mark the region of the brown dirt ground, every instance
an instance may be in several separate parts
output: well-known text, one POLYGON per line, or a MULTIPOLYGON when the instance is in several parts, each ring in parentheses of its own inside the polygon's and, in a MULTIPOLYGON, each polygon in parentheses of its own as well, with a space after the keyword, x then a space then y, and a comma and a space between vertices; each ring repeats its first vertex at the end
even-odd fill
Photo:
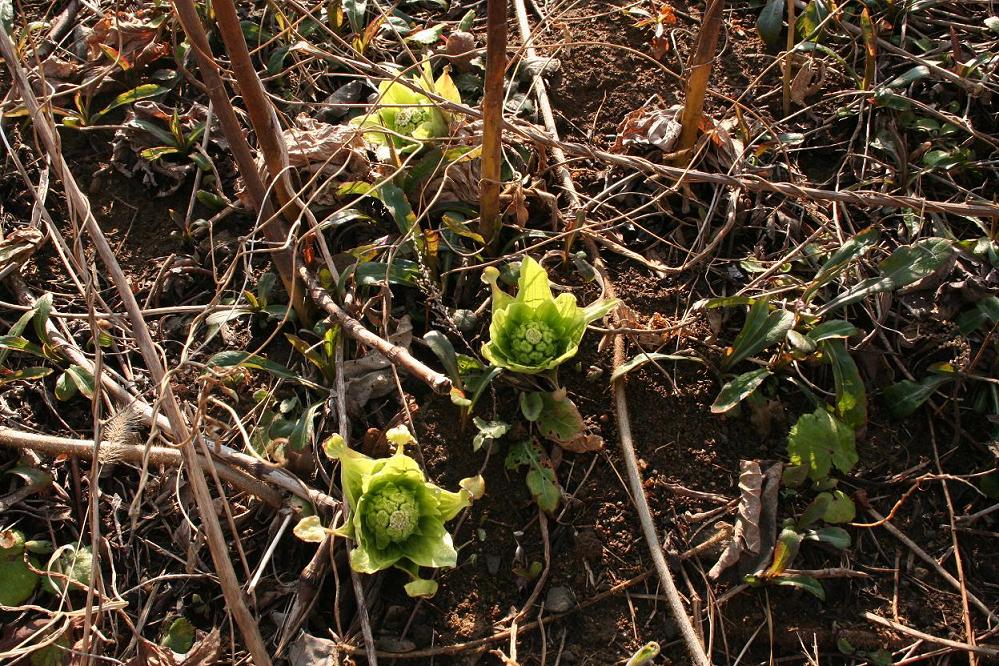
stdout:
MULTIPOLYGON (((782 459, 784 442, 778 428, 762 437, 744 415, 721 419, 708 411, 719 385, 708 369, 680 364, 668 378, 651 366, 636 372, 628 381, 628 401, 648 494, 658 527, 676 552, 702 539, 705 526, 684 516, 714 508, 712 504, 673 493, 669 483, 735 498, 740 459, 782 459)), ((404 637, 418 647, 454 644, 492 634, 494 624, 525 603, 534 586, 512 571, 518 556, 529 562, 543 560, 538 516, 520 476, 503 468, 506 443, 498 443, 484 472, 490 493, 475 506, 454 537, 461 546, 461 566, 441 574, 439 596, 418 606, 402 595, 391 572, 372 611, 379 638, 399 638, 414 608, 415 618, 404 637)), ((649 569, 651 563, 625 487, 609 388, 609 356, 590 334, 578 359, 562 376, 589 424, 605 438, 607 449, 597 454, 565 455, 558 466, 559 480, 569 496, 560 515, 550 522, 551 570, 541 600, 552 587, 568 588, 578 603, 649 569), (591 365, 605 370, 596 382, 584 377, 591 365)), ((868 649, 893 645, 893 640, 856 617, 864 609, 889 617, 895 588, 890 569, 909 554, 882 532, 855 531, 857 541, 848 559, 873 575, 869 580, 825 580, 828 597, 825 604, 802 592, 780 588, 749 590, 734 597, 714 620, 731 658, 764 626, 749 652, 754 659, 801 659, 803 644, 834 650, 837 636, 848 635, 855 646, 868 649)), ((684 652, 653 577, 645 582, 545 628, 545 640, 536 629, 520 636, 519 650, 524 664, 542 663, 541 655, 568 665, 619 663, 647 641, 658 639, 671 663, 685 663, 684 652)), ((609 47, 576 45, 563 55, 564 79, 551 91, 567 137, 590 137, 607 145, 621 117, 658 93, 670 104, 679 98, 679 84, 647 60, 609 47)), ((150 284, 163 258, 182 249, 168 234, 173 228, 165 209, 186 207, 187 195, 153 203, 143 187, 112 174, 91 199, 139 292, 150 284)), ((883 478, 933 460, 922 421, 898 426, 873 409, 870 428, 860 447, 861 466, 849 487, 864 488, 884 512, 907 485, 871 485, 862 478, 872 472, 883 478)), ((458 429, 458 413, 448 400, 417 394, 423 406, 417 415, 418 433, 430 475, 446 488, 479 471, 483 457, 470 451, 470 431, 458 429)), ((930 571, 911 563, 898 588, 899 618, 917 628, 943 634, 960 626, 959 600, 930 571)), ((608 3, 590 3, 559 16, 544 42, 608 42, 644 51, 648 34, 608 3)), ((687 284, 651 278, 632 267, 611 262, 613 282, 627 286, 622 298, 643 319, 683 312, 690 298, 687 284)), ((937 496, 917 494, 899 514, 898 526, 934 553, 945 549, 944 510, 937 496)), ((757 39, 727 39, 736 57, 724 60, 722 91, 732 95, 744 89, 761 56, 757 39)), ((193 604, 200 593, 209 604, 203 623, 209 627, 223 608, 214 585, 198 580, 178 587, 150 612, 151 618, 168 614, 171 603, 193 604)), ((994 583, 999 578, 996 556, 985 537, 963 540, 972 579, 994 583)), ((256 509, 241 516, 250 561, 256 561, 273 525, 268 511, 256 509)), ((287 536, 280 574, 289 586, 312 552, 287 536)), ((841 564, 836 555, 806 546, 799 565, 814 568, 841 564)), ((703 589, 702 576, 712 561, 686 564, 680 590, 703 589)), ((86 179, 107 156, 73 151, 74 170, 86 179)), ((310 620, 310 629, 321 636, 329 626, 333 603, 325 596, 310 620)), ((167 548, 178 536, 161 520, 142 537, 167 548)), ((516 411, 515 392, 499 390, 490 406, 502 417, 516 411)), ((31 280, 39 287, 55 275, 56 263, 47 257, 31 280)), ((289 590, 279 586, 262 592, 259 607, 266 609, 289 590)), ((752 36, 752 17, 735 9, 734 22, 752 36)), ((172 491, 166 476, 146 494, 162 498, 172 491)), ((116 487, 129 488, 135 474, 116 471, 116 487)), ((463 655, 433 663, 472 664, 477 657, 463 655)), ((144 560, 151 570, 168 557, 154 552, 144 560)), ((86 423, 87 413, 65 415, 71 423, 86 423)), ((952 472, 963 466, 951 451, 952 472)), ((677 34, 682 44, 690 42, 690 32, 677 34)), ((132 553, 115 553, 127 565, 132 553)), ((479 663, 501 663, 488 654, 479 663)))

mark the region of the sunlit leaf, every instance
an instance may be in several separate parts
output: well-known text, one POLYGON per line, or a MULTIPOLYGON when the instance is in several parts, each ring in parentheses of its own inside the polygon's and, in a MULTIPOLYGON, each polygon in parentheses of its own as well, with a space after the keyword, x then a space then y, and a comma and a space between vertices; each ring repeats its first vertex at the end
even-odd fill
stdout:
POLYGON ((745 324, 722 360, 721 364, 723 368, 728 368, 774 344, 781 342, 794 324, 795 316, 792 312, 782 309, 778 309, 772 312, 769 309, 769 303, 767 299, 760 299, 751 306, 747 315, 745 324))
POLYGON ((769 377, 773 374, 768 368, 763 368, 741 374, 726 383, 722 388, 710 409, 711 413, 720 414, 725 413, 736 407, 740 402, 751 394, 769 377))

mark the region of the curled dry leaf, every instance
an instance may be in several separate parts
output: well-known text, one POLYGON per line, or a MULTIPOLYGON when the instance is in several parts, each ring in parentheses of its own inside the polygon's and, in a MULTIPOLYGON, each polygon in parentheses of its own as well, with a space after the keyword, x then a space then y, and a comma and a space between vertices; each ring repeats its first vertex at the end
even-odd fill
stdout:
POLYGON ((574 453, 584 453, 602 450, 604 446, 604 441, 602 437, 598 435, 584 433, 571 440, 566 442, 560 442, 559 445, 562 449, 574 453))
POLYGON ((826 79, 826 68, 823 62, 814 58, 807 58, 799 57, 793 59, 798 67, 790 86, 790 98, 800 106, 806 106, 808 98, 820 91, 826 79))
POLYGON ((681 128, 679 117, 683 107, 679 105, 664 107, 654 101, 651 105, 638 109, 626 115, 617 128, 617 138, 609 152, 626 153, 628 146, 639 144, 653 145, 664 152, 671 152, 680 133, 681 128))
POLYGON ((6 271, 11 267, 19 267, 24 265, 40 246, 45 236, 35 227, 21 227, 13 230, 4 238, 0 238, 0 271, 6 271))
MULTIPOLYGON (((371 174, 371 166, 366 154, 364 142, 356 127, 345 125, 332 125, 300 113, 293 125, 283 131, 284 142, 287 146, 289 164, 308 174, 318 176, 314 180, 317 190, 308 199, 322 205, 332 205, 336 200, 335 190, 339 182, 368 179, 371 174)), ((257 162, 262 172, 266 171, 262 155, 258 155, 257 162)))
POLYGON ((758 554, 761 545, 759 521, 762 506, 761 499, 763 476, 758 462, 743 460, 740 464, 740 474, 739 481, 740 495, 737 518, 732 539, 708 574, 710 578, 716 579, 728 568, 736 564, 744 552, 758 554))
POLYGON ((164 33, 161 28, 152 22, 152 11, 141 10, 131 15, 125 12, 105 14, 88 34, 85 40, 88 58, 92 62, 99 60, 105 55, 124 69, 141 68, 158 59, 170 54, 171 48, 169 40, 161 38, 164 33))
MULTIPOLYGON (((344 361, 343 366, 347 412, 353 416, 360 416, 369 401, 389 394, 395 389, 395 383, 391 368, 391 362, 379 352, 373 350, 359 359, 344 361)), ((389 341, 396 345, 408 349, 412 340, 412 323, 407 315, 399 320, 395 332, 389 336, 389 341)))

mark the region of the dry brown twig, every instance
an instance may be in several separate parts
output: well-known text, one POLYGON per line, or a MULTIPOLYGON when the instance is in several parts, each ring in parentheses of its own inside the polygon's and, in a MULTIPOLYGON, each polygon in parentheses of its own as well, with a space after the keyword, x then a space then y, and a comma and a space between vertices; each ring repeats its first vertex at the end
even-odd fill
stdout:
POLYGON ((398 346, 370 331, 338 305, 320 284, 317 277, 303 265, 299 270, 301 276, 315 302, 343 327, 344 331, 358 342, 374 349, 386 357, 392 364, 402 368, 431 387, 436 393, 447 394, 451 388, 451 380, 447 376, 432 369, 417 359, 405 348, 398 346))
MULTIPOLYGON (((96 448, 93 440, 59 437, 25 432, 0 426, 0 446, 27 449, 51 456, 68 455, 91 461, 95 454, 102 464, 112 464, 122 462, 137 464, 148 463, 178 468, 185 463, 179 449, 165 446, 140 446, 105 440, 96 448)), ((277 491, 246 473, 199 455, 198 462, 205 471, 209 465, 214 465, 217 474, 224 480, 239 489, 257 496, 273 507, 280 508, 283 504, 283 496, 277 491)))
MULTIPOLYGON (((220 444, 209 442, 213 455, 228 464, 241 468, 253 476, 326 509, 333 509, 339 506, 340 501, 308 486, 288 471, 220 444)), ((175 438, 170 422, 161 414, 124 387, 121 383, 128 383, 122 378, 114 379, 111 368, 106 368, 100 377, 101 385, 122 407, 133 409, 147 426, 154 427, 165 436, 175 438)), ((79 365, 90 372, 94 370, 92 362, 54 326, 50 318, 45 325, 47 334, 55 348, 73 363, 79 365)), ((35 301, 20 278, 12 275, 7 282, 23 305, 34 308, 35 301)))

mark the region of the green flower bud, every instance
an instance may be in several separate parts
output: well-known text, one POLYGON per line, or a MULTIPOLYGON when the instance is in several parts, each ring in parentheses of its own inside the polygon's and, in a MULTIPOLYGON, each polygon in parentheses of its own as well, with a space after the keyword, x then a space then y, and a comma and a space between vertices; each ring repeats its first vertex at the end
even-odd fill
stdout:
POLYGON ((415 495, 411 490, 400 487, 392 483, 387 483, 369 498, 365 520, 368 527, 374 534, 380 547, 384 547, 389 543, 399 543, 408 538, 416 529, 419 523, 420 513, 415 495))
MULTIPOLYGON (((456 565, 457 552, 444 525, 483 493, 481 477, 462 480, 460 492, 449 492, 426 480, 424 472, 415 461, 403 452, 404 445, 414 441, 407 428, 400 426, 386 433, 388 439, 398 446, 397 453, 389 458, 373 459, 348 448, 342 437, 334 434, 323 446, 327 455, 341 462, 341 484, 350 512, 346 523, 333 532, 353 540, 356 546, 350 551, 350 564, 357 572, 370 573, 393 567, 407 571, 414 581, 405 587, 409 595, 428 596, 437 588, 419 576, 419 567, 452 567, 456 565)), ((299 530, 307 540, 321 540, 324 535, 320 532, 313 539, 314 526, 308 523, 299 530)))
POLYGON ((391 144, 401 153, 413 152, 421 148, 423 140, 444 136, 448 133, 450 115, 425 94, 420 94, 419 89, 456 103, 461 103, 460 94, 447 71, 434 80, 430 63, 425 63, 423 69, 406 83, 399 81, 384 81, 379 86, 379 102, 371 112, 360 117, 351 123, 366 128, 364 135, 371 143, 378 144, 379 151, 391 144))
POLYGON ((532 321, 517 326, 511 335, 511 343, 518 361, 527 366, 538 366, 557 357, 557 338, 551 327, 542 321, 532 321))
POLYGON ((423 107, 417 108, 407 108, 399 109, 396 115, 395 122, 395 130, 401 134, 411 136, 415 131, 419 127, 430 120, 430 110, 423 107))
POLYGON ((517 297, 512 297, 498 287, 499 270, 491 266, 483 272, 483 280, 491 284, 493 308, 489 342, 482 346, 482 353, 493 365, 526 374, 535 374, 553 369, 576 354, 587 324, 607 314, 619 302, 612 299, 601 299, 584 308, 578 307, 574 296, 566 292, 556 298, 552 294, 547 274, 541 266, 530 257, 526 257, 521 265, 517 297))

